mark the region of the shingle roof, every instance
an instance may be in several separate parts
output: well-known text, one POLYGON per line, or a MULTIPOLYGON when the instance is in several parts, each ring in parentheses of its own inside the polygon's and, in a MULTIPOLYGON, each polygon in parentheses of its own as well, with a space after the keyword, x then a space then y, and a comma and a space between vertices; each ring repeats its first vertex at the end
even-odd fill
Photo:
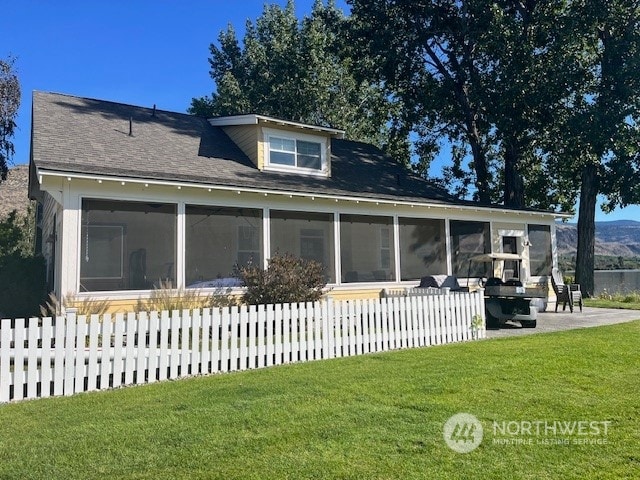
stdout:
POLYGON ((204 118, 191 115, 122 104, 53 93, 33 92, 33 104, 32 161, 37 168, 70 173, 100 174, 152 180, 185 181, 203 184, 358 197, 465 204, 455 199, 442 189, 415 175, 371 145, 353 141, 332 139, 332 178, 313 177, 284 173, 259 171, 249 159, 219 127, 214 127, 204 118), (128 135, 130 118, 132 127, 132 136, 128 135))

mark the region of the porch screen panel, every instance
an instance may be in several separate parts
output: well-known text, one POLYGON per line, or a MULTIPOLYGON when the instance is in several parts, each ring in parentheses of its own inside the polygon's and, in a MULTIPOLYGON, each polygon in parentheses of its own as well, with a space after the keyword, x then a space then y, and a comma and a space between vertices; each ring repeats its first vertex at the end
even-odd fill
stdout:
POLYGON ((551 274, 552 266, 552 258, 551 235, 550 226, 546 225, 528 225, 528 233, 530 245, 529 247, 530 267, 532 276, 547 276, 551 274))
POLYGON ((362 282, 394 281, 395 264, 393 232, 393 217, 341 214, 340 219, 340 242, 342 283, 362 282))
POLYGON ((271 240, 271 255, 278 253, 288 253, 296 257, 319 262, 323 265, 326 277, 328 282, 335 282, 334 260, 335 252, 334 239, 333 214, 323 213, 280 211, 271 210, 270 214, 271 240))
POLYGON ((486 222, 460 221, 452 220, 450 223, 450 228, 452 255, 452 264, 453 274, 460 277, 466 277, 471 265, 470 277, 481 277, 487 274, 487 269, 485 264, 475 262, 470 265, 469 259, 476 255, 491 252, 490 235, 490 225, 486 222))
POLYGON ((185 284, 187 288, 224 287, 237 285, 238 281, 234 273, 237 267, 244 266, 251 262, 262 267, 263 250, 262 233, 262 209, 228 207, 187 205, 185 209, 185 284))
POLYGON ((415 280, 427 275, 447 274, 446 255, 446 240, 444 220, 434 219, 421 219, 399 218, 399 237, 401 276, 401 280, 415 280))
POLYGON ((115 201, 110 200, 82 199, 82 209, 80 250, 80 291, 146 290, 163 285, 176 286, 176 262, 177 208, 175 204, 115 201))

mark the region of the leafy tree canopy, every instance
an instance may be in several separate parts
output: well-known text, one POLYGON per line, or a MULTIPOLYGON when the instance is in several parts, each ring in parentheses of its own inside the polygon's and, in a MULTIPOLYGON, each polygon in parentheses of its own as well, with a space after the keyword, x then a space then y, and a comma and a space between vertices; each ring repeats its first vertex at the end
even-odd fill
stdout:
POLYGON ((254 22, 248 21, 242 43, 238 38, 232 25, 219 34, 218 44, 211 44, 210 71, 216 90, 209 97, 193 98, 190 113, 208 116, 217 116, 256 113, 299 122, 342 129, 346 131, 346 137, 382 146, 391 154, 404 161, 409 158, 406 132, 401 132, 400 121, 401 105, 389 97, 379 83, 370 82, 357 75, 361 60, 350 44, 346 29, 347 19, 331 0, 326 5, 320 0, 315 1, 311 14, 300 21, 295 17, 294 2, 290 0, 284 9, 277 5, 265 5, 262 15, 254 22))
POLYGON ((582 70, 581 81, 575 85, 558 114, 554 132, 557 140, 548 148, 552 154, 549 159, 566 183, 579 189, 578 245, 576 264, 576 279, 586 295, 592 295, 594 288, 595 213, 598 195, 603 195, 607 200, 603 207, 606 211, 633 203, 640 203, 640 188, 637 181, 640 165, 639 147, 640 143, 640 6, 636 0, 591 0, 584 2, 571 2, 574 35, 582 41, 582 70))
POLYGON ((15 210, 11 211, 6 218, 0 220, 0 265, 2 262, 2 258, 12 255, 17 255, 25 257, 33 255, 34 227, 32 208, 30 207, 27 215, 21 215, 15 210))
POLYGON ((10 58, 6 60, 0 59, 0 180, 6 180, 9 165, 14 153, 14 146, 11 140, 14 134, 16 126, 15 121, 20 103, 21 94, 19 81, 14 68, 14 59, 10 58))
MULTIPOLYGON (((572 209, 580 196, 579 235, 576 276, 588 295, 593 289, 594 218, 598 194, 607 197, 606 210, 640 201, 640 190, 636 179, 640 169, 638 118, 640 109, 640 4, 635 0, 501 0, 490 2, 483 0, 456 1, 438 0, 350 0, 354 35, 373 59, 372 74, 410 106, 412 127, 421 135, 418 141, 432 145, 444 137, 453 145, 453 161, 443 178, 460 187, 458 193, 466 196, 468 186, 474 185, 476 198, 483 202, 502 200, 506 205, 572 209), (462 162, 470 156, 469 171, 462 162)), ((429 157, 420 160, 428 166, 429 157)))
POLYGON ((502 201, 509 206, 572 207, 575 198, 548 191, 554 186, 544 166, 545 151, 542 140, 556 109, 568 93, 567 89, 577 78, 574 73, 578 59, 573 32, 563 26, 570 14, 564 0, 552 0, 547 2, 503 0, 489 3, 483 0, 464 1, 350 0, 352 11, 351 24, 354 36, 373 59, 371 73, 404 102, 411 114, 409 120, 418 137, 419 166, 425 172, 439 144, 452 144, 452 162, 443 173, 444 182, 457 187, 454 193, 464 197, 471 193, 483 203, 502 201))

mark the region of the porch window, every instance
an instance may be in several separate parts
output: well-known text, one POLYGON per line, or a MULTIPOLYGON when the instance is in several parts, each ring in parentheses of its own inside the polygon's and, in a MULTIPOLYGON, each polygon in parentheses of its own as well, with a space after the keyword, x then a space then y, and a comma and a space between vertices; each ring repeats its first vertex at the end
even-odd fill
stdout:
POLYGON ((323 213, 280 211, 270 211, 271 237, 271 253, 289 253, 297 257, 316 261, 324 266, 327 279, 330 283, 335 281, 334 260, 335 256, 333 214, 323 213))
POLYGON ((312 135, 302 134, 297 134, 267 129, 265 129, 266 148, 265 150, 266 154, 265 169, 278 170, 296 171, 300 173, 317 174, 321 174, 326 172, 326 159, 324 154, 327 144, 327 140, 322 137, 316 137, 312 135))
POLYGON ((444 220, 428 219, 419 219, 399 218, 401 280, 415 280, 427 275, 447 274, 446 253, 446 240, 444 220))
POLYGON ((236 267, 241 267, 251 263, 262 267, 263 252, 262 247, 262 209, 186 205, 185 213, 185 286, 195 288, 236 286, 238 282, 235 276, 236 267))
POLYGON ((371 216, 343 214, 340 218, 340 232, 342 283, 358 282, 395 281, 395 262, 392 254, 394 250, 393 229, 393 217, 371 216))
POLYGON ((83 199, 82 207, 80 257, 80 291, 146 290, 162 284, 176 285, 176 236, 177 210, 175 204, 115 201, 107 200, 83 199))
POLYGON ((471 277, 480 277, 486 275, 485 266, 481 263, 472 262, 469 266, 469 259, 476 255, 491 252, 490 233, 490 226, 488 222, 459 221, 453 220, 450 223, 450 228, 452 255, 452 266, 453 274, 460 277, 466 277, 468 270, 471 277))
POLYGON ((543 276, 551 274, 552 266, 551 229, 549 225, 528 225, 529 252, 531 276, 543 276))

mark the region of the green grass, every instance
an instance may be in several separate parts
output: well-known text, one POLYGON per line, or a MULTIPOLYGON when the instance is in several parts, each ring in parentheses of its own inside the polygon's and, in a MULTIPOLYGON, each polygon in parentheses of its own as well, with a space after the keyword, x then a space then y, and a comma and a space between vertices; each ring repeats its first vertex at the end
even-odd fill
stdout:
POLYGON ((63 398, 31 401, 0 406, 0 479, 176 478, 273 479, 281 478, 402 479, 529 478, 533 479, 640 478, 640 382, 638 353, 640 321, 620 325, 409 350, 190 379, 63 398), (492 422, 519 421, 611 421, 605 445, 495 445, 492 422), (471 453, 461 454, 448 449, 442 437, 443 422, 457 412, 470 412, 481 420, 485 433, 483 443, 471 453))
POLYGON ((640 310, 640 292, 632 292, 630 293, 617 293, 611 294, 607 293, 603 293, 596 297, 584 299, 585 306, 604 308, 612 308, 627 309, 640 310))

